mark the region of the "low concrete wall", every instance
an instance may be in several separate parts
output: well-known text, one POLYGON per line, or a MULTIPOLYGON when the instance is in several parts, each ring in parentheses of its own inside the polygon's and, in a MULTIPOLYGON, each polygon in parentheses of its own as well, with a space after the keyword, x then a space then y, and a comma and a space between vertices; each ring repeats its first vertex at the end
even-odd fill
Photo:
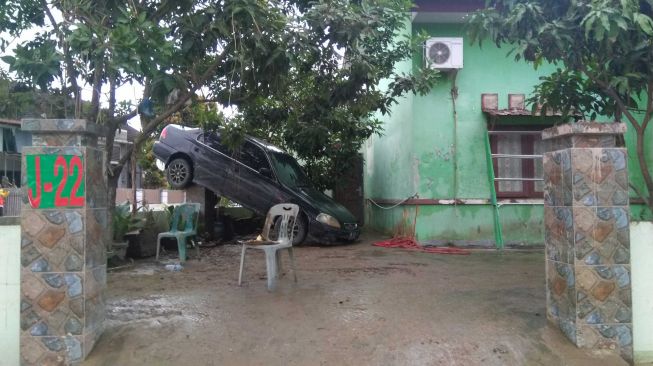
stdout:
POLYGON ((117 188, 116 193, 116 203, 122 203, 126 201, 132 202, 131 201, 132 194, 131 189, 123 188, 117 188))
POLYGON ((149 204, 156 204, 161 203, 161 190, 159 189, 143 189, 143 200, 149 204))
POLYGON ((636 363, 648 363, 653 362, 653 239, 653 222, 634 222, 630 224, 631 250, 633 318, 633 335, 634 357, 636 363))
POLYGON ((18 217, 0 217, 0 365, 19 365, 19 331, 20 309, 20 223, 18 217))
MULTIPOLYGON (((137 199, 139 206, 143 199, 150 205, 166 204, 167 205, 185 203, 186 201, 186 190, 154 189, 138 189, 137 199)), ((22 193, 21 189, 11 189, 5 204, 4 216, 20 216, 22 193)), ((131 188, 118 188, 116 192, 116 203, 122 203, 126 201, 132 202, 132 192, 131 188)))
POLYGON ((167 202, 168 204, 177 203, 182 203, 186 202, 186 192, 183 190, 164 190, 167 191, 167 202))
MULTIPOLYGON (((164 204, 170 204, 185 203, 185 191, 181 190, 153 189, 137 189, 137 202, 140 204, 144 199, 149 205, 164 204)), ((116 202, 121 203, 127 201, 132 202, 132 188, 118 188, 116 192, 116 202)))

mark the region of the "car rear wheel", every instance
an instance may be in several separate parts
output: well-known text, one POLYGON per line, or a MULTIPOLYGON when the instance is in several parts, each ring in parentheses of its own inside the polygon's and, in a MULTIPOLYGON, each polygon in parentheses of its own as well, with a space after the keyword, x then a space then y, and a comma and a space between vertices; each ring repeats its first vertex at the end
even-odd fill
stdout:
POLYGON ((184 188, 188 186, 192 180, 192 168, 190 163, 187 159, 183 158, 176 158, 169 163, 166 169, 166 175, 168 182, 172 188, 176 189, 180 189, 184 188))

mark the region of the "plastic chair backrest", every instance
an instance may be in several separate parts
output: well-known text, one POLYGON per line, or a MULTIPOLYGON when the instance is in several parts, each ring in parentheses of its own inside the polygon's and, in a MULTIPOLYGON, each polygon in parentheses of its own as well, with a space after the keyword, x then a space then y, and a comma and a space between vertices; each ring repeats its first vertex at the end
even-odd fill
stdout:
POLYGON ((199 216, 200 207, 200 203, 185 203, 174 208, 171 226, 170 231, 173 232, 181 231, 188 232, 196 230, 199 216), (179 230, 180 220, 183 220, 184 227, 183 230, 179 230))
POLYGON ((287 203, 282 203, 271 207, 267 214, 262 235, 264 240, 270 240, 269 234, 270 229, 274 222, 277 216, 281 216, 281 219, 278 224, 279 228, 274 230, 279 234, 275 241, 292 244, 294 234, 294 230, 293 230, 297 216, 300 208, 295 204, 287 203))

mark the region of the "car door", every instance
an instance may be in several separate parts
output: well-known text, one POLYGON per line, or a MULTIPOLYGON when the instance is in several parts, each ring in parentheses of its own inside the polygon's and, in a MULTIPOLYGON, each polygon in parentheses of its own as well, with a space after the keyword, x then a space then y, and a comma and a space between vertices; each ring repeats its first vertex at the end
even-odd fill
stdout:
POLYGON ((193 149, 195 157, 195 182, 213 191, 218 195, 230 198, 235 193, 234 166, 233 152, 221 145, 219 135, 212 133, 204 133, 199 136, 193 149))
POLYGON ((239 150, 238 161, 235 166, 237 183, 237 192, 235 201, 261 214, 265 214, 269 208, 281 198, 278 184, 274 177, 267 157, 263 149, 249 141, 245 141, 239 150))

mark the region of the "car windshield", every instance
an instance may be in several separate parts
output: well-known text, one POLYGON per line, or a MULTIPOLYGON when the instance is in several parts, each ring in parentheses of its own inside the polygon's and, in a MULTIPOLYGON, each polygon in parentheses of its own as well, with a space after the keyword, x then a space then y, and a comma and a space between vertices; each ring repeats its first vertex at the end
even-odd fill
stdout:
POLYGON ((278 178, 282 183, 290 188, 310 187, 311 185, 309 180, 295 159, 289 155, 283 153, 273 152, 271 154, 274 167, 277 173, 278 178))

